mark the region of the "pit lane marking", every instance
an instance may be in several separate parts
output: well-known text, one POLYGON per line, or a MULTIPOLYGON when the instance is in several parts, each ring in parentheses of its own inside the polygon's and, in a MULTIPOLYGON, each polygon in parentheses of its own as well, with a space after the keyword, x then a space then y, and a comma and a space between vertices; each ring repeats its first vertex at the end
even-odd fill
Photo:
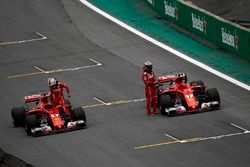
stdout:
POLYGON ((9 79, 24 77, 36 75, 46 74, 57 73, 61 72, 74 71, 83 69, 92 68, 100 66, 101 66, 103 65, 99 62, 93 59, 89 58, 90 61, 96 64, 92 65, 84 66, 82 66, 70 68, 64 69, 59 69, 49 70, 47 71, 37 66, 34 66, 35 69, 39 70, 39 72, 26 73, 22 74, 14 75, 6 77, 9 79))
POLYGON ((40 37, 26 40, 14 41, 9 41, 0 43, 0 46, 10 45, 15 44, 19 44, 24 43, 38 41, 45 40, 48 38, 42 34, 38 32, 36 32, 34 33, 40 37))
POLYGON ((174 141, 170 141, 159 143, 147 145, 140 146, 134 147, 135 150, 140 149, 150 148, 160 146, 174 144, 182 143, 180 144, 186 143, 202 141, 211 140, 216 140, 221 139, 227 137, 237 136, 240 135, 249 134, 250 132, 250 131, 233 123, 230 123, 230 125, 235 127, 243 131, 244 132, 233 133, 222 135, 207 137, 198 137, 183 139, 179 140, 176 138, 172 137, 174 136, 164 134, 172 139, 174 139, 174 141))
MULTIPOLYGON (((139 98, 141 99, 126 100, 122 100, 107 102, 103 102, 103 101, 97 104, 87 105, 82 106, 82 108, 91 108, 95 107, 108 106, 114 105, 125 104, 135 102, 141 102, 147 100, 144 98, 139 98)), ((98 98, 97 102, 99 100, 98 98)))
POLYGON ((229 124, 237 128, 246 132, 247 130, 248 132, 248 130, 237 125, 233 123, 231 123, 229 124))
POLYGON ((34 66, 34 68, 35 68, 43 73, 46 73, 46 71, 42 69, 37 66, 34 66))
POLYGON ((106 105, 106 103, 98 98, 97 97, 93 97, 93 99, 94 99, 102 104, 106 105))
POLYGON ((176 141, 180 140, 176 138, 171 135, 170 135, 166 133, 164 135, 176 141))
POLYGON ((155 144, 146 145, 142 146, 138 146, 134 148, 135 150, 140 149, 150 148, 160 146, 174 144, 180 143, 184 143, 198 141, 200 138, 201 140, 201 137, 197 137, 195 138, 189 138, 181 140, 177 140, 164 142, 155 144))

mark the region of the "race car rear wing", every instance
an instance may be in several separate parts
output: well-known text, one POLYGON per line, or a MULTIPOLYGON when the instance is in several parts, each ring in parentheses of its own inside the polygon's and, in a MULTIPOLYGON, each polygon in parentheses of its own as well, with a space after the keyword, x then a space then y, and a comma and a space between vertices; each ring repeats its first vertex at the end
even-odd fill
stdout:
POLYGON ((173 74, 169 74, 162 76, 161 75, 158 79, 159 83, 173 82, 177 79, 180 79, 186 82, 187 81, 187 77, 186 73, 171 73, 173 74))
POLYGON ((40 101, 43 97, 46 98, 47 98, 49 93, 47 92, 45 93, 37 94, 26 96, 24 98, 25 103, 34 102, 40 101))

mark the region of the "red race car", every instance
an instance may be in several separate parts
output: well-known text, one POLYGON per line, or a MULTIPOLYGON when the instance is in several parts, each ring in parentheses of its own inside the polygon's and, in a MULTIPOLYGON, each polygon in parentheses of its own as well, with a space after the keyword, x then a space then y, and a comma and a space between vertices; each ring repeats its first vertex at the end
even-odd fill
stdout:
POLYGON ((11 114, 13 121, 14 126, 16 127, 20 126, 24 126, 28 136, 32 136, 30 135, 37 136, 44 135, 54 133, 83 128, 86 127, 86 116, 84 111, 81 107, 73 108, 68 99, 66 101, 62 95, 61 100, 61 105, 53 106, 50 101, 52 100, 48 97, 49 93, 41 93, 43 94, 38 94, 24 97, 25 102, 27 107, 16 107, 12 109, 11 114))
POLYGON ((200 81, 191 81, 188 85, 187 81, 187 77, 186 73, 170 73, 158 78, 159 84, 158 94, 159 98, 159 106, 161 114, 164 115, 172 116, 176 114, 187 113, 192 113, 204 111, 214 110, 220 108, 220 97, 217 89, 213 88, 207 89, 203 81, 199 80, 200 81))

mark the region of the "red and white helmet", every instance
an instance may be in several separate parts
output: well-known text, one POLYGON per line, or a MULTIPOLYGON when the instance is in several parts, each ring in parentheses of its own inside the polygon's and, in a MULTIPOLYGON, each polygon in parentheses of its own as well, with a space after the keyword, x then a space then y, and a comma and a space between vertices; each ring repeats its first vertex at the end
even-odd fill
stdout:
POLYGON ((55 89, 57 87, 58 81, 54 78, 48 78, 48 85, 50 88, 51 89, 55 89))

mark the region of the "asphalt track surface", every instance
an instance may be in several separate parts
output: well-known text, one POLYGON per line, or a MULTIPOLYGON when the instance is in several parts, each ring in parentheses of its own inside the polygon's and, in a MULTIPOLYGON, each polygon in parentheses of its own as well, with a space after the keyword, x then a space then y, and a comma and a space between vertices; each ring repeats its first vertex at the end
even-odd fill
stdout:
POLYGON ((24 0, 2 0, 0 7, 0 14, 1 24, 0 29, 1 39, 0 53, 1 57, 0 64, 0 97, 1 101, 0 118, 0 147, 6 151, 36 166, 59 166, 63 167, 78 166, 114 166, 118 167, 133 166, 202 166, 206 167, 215 166, 227 167, 236 166, 247 166, 250 162, 250 136, 248 132, 250 128, 249 92, 209 73, 193 65, 123 29, 87 8, 76 0, 38 0, 34 1, 24 0), (203 80, 210 87, 217 87, 221 95, 222 109, 217 111, 173 117, 154 116, 150 117, 145 115, 145 102, 135 102, 113 105, 105 105, 85 108, 88 121, 87 129, 66 133, 41 137, 28 137, 22 128, 14 128, 11 121, 10 112, 12 107, 22 105, 23 96, 47 89, 47 77, 55 77, 71 86, 72 95, 71 102, 76 106, 87 106, 101 103, 95 97, 104 102, 114 102, 124 100, 140 99, 144 97, 144 86, 140 78, 142 69, 142 65, 145 60, 153 61, 155 71, 158 75, 167 71, 186 71, 191 80, 203 80), (101 66, 64 71, 68 69, 98 65, 89 58, 101 63, 101 66), (23 43, 10 43, 14 41, 21 41, 29 39, 42 39, 23 43), (38 32, 47 38, 34 33, 38 32), (138 147, 152 145, 152 147, 138 147), (184 142, 194 140, 196 142, 184 142), (212 138, 201 141, 208 137, 212 138), (240 127, 231 126, 234 124, 240 127))

